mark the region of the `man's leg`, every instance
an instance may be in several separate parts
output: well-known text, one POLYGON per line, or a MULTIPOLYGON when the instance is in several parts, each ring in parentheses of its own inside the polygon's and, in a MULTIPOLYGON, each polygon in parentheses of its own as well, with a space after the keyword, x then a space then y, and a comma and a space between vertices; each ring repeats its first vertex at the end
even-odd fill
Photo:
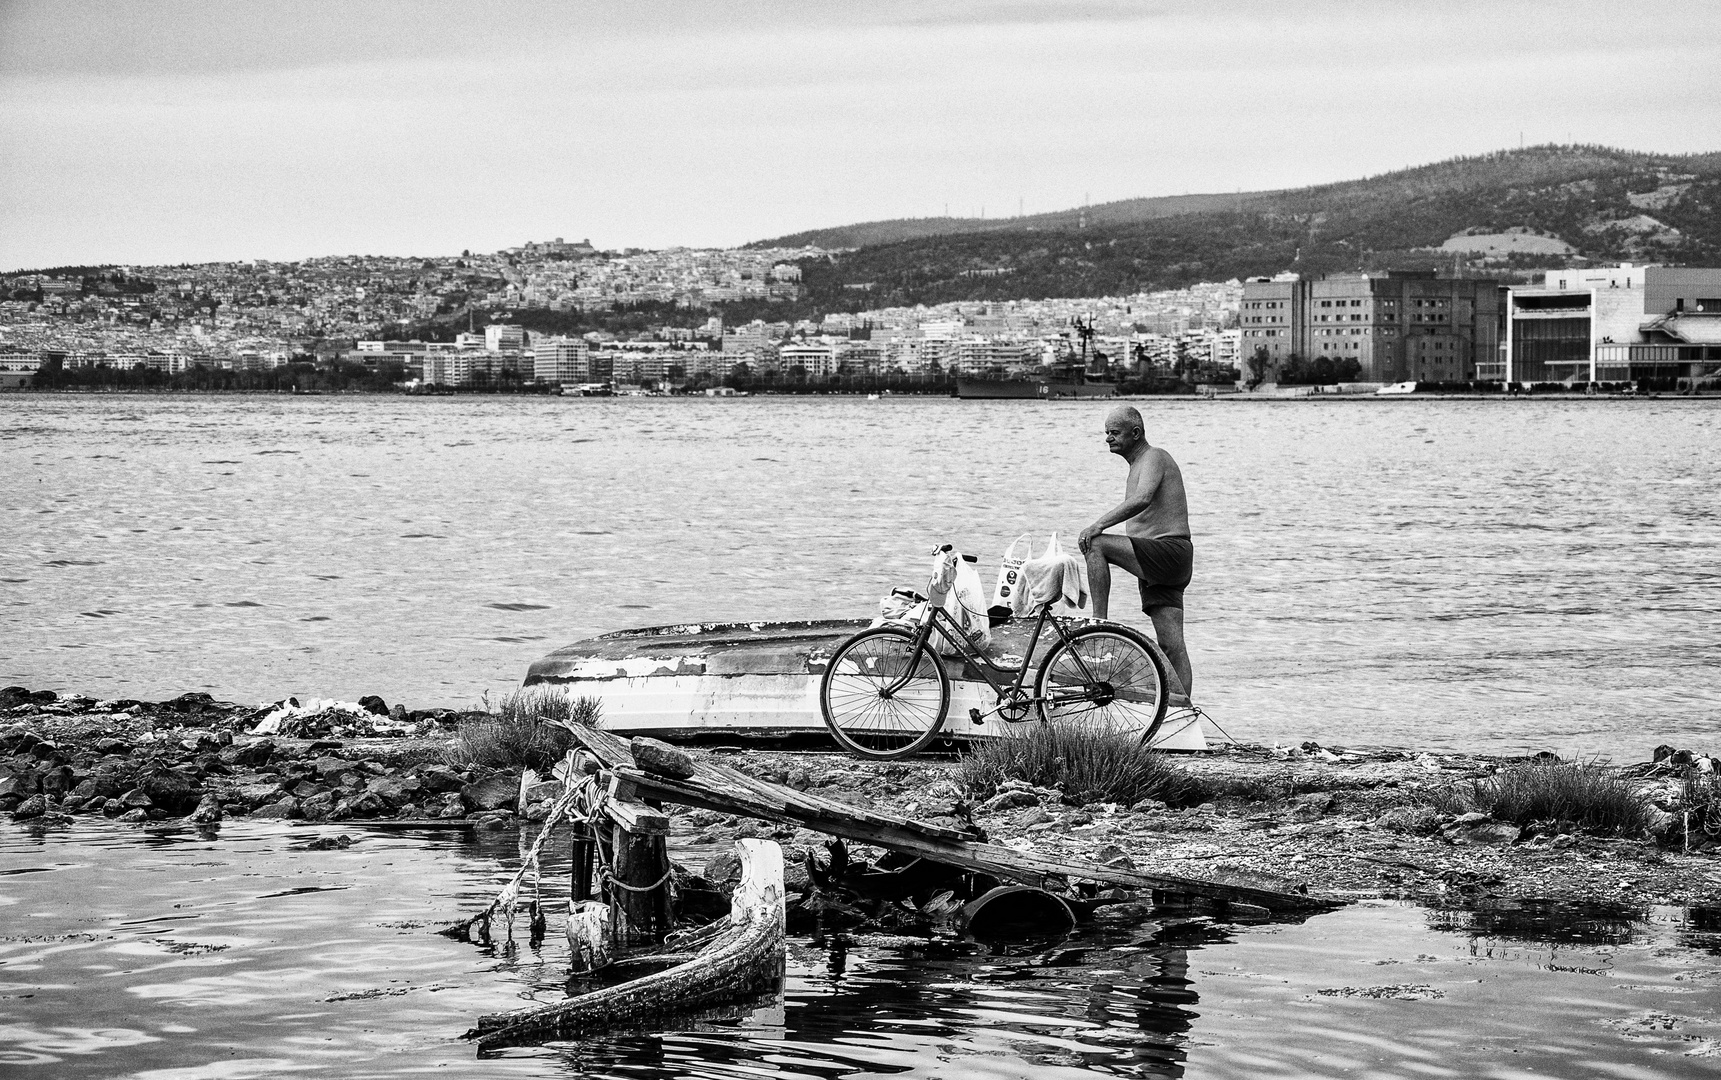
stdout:
POLYGON ((1095 618, 1104 619, 1108 617, 1110 593, 1112 584, 1110 566, 1115 564, 1136 578, 1141 578, 1142 571, 1128 537, 1106 534, 1094 538, 1085 556, 1092 607, 1095 618))
MULTIPOLYGON (((1172 664, 1176 678, 1180 682, 1183 696, 1187 699, 1192 687, 1192 672, 1184 637, 1183 622, 1183 607, 1163 606, 1154 607, 1150 614, 1158 643, 1172 664)), ((1177 699, 1174 691, 1173 700, 1177 699)))

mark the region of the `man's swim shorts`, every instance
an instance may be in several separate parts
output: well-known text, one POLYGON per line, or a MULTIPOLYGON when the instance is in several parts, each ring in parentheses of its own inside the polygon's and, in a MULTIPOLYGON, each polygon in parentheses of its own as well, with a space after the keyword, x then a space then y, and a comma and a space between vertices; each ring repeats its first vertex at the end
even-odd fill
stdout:
POLYGON ((1130 536, 1130 541, 1141 569, 1140 590, 1143 612, 1149 614, 1158 607, 1183 607, 1183 594, 1192 577, 1193 561, 1193 546, 1190 537, 1163 537, 1150 539, 1130 536))

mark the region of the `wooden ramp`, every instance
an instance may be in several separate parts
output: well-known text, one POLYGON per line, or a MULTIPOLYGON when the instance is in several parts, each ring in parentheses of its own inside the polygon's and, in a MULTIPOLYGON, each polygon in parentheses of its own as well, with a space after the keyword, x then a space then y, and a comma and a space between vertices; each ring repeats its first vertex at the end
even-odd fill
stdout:
POLYGON ((636 765, 629 742, 616 735, 584 727, 571 727, 575 740, 612 773, 612 792, 622 798, 659 800, 801 827, 984 874, 998 879, 1045 887, 1051 878, 1084 879, 1111 885, 1198 897, 1237 909, 1240 905, 1263 909, 1277 917, 1300 917, 1340 907, 1336 901, 1210 878, 1121 870, 1086 861, 1050 857, 978 841, 958 830, 923 822, 891 817, 814 794, 755 779, 705 754, 690 755, 693 775, 681 779, 649 772, 636 765))

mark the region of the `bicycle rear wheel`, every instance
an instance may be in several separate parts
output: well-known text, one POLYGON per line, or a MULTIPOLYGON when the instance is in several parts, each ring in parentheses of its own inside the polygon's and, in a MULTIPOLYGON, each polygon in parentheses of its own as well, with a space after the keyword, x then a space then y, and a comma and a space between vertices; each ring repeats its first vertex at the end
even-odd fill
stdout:
POLYGON ((1123 626, 1094 626, 1078 629, 1049 652, 1035 680, 1041 718, 1048 722, 1081 722, 1099 729, 1138 736, 1143 745, 1149 744, 1161 725, 1167 710, 1169 677, 1157 652, 1140 634, 1123 626))
POLYGON ((886 759, 910 755, 924 748, 940 732, 948 711, 951 691, 948 677, 942 665, 925 644, 916 649, 915 635, 899 628, 881 627, 861 631, 840 645, 832 656, 821 681, 820 702, 823 719, 840 746, 863 757, 886 759))

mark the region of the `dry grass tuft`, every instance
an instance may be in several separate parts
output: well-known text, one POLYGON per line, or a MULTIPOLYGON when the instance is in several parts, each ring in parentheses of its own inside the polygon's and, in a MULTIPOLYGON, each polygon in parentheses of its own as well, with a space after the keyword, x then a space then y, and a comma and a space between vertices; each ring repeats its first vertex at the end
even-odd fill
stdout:
POLYGON ((1159 753, 1142 747, 1137 737, 1098 730, 1071 723, 1031 724, 1027 733, 980 743, 961 760, 959 777, 965 788, 976 798, 991 797, 1006 780, 1020 780, 1035 786, 1061 788, 1066 798, 1079 803, 1108 802, 1129 806, 1153 798, 1175 806, 1195 805, 1207 799, 1206 789, 1200 780, 1159 753))
POLYGON ((1524 825, 1540 821, 1570 821, 1589 831, 1627 836, 1641 835, 1653 821, 1652 807, 1635 783, 1610 767, 1592 762, 1547 764, 1528 763, 1509 765, 1494 775, 1431 793, 1436 809, 1448 813, 1485 812, 1496 820, 1524 825))
POLYGON ((544 686, 519 690, 503 699, 495 712, 460 723, 454 755, 458 763, 510 769, 526 767, 547 773, 573 747, 572 737, 564 725, 593 726, 600 714, 600 701, 589 696, 575 700, 564 692, 544 686))

